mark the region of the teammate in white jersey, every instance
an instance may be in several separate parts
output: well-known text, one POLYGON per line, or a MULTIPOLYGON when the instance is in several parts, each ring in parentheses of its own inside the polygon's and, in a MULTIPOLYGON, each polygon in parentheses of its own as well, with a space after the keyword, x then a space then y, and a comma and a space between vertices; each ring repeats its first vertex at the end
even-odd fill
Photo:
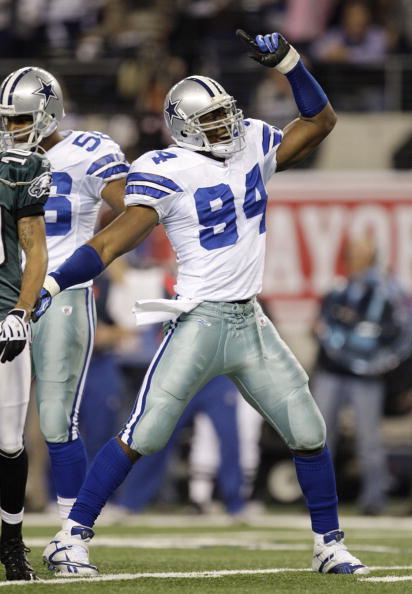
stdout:
POLYGON ((148 152, 133 163, 127 180, 126 199, 127 210, 111 225, 78 250, 56 271, 47 277, 34 315, 41 316, 54 296, 66 287, 95 276, 116 257, 138 245, 159 222, 163 224, 177 255, 178 273, 176 288, 178 300, 137 302, 137 320, 172 319, 164 339, 150 365, 130 417, 117 437, 107 443, 98 453, 82 487, 65 526, 45 549, 44 557, 51 568, 61 574, 96 575, 97 569, 89 564, 87 545, 93 535, 92 527, 106 501, 140 457, 158 451, 166 443, 186 405, 201 386, 219 374, 227 375, 250 404, 258 410, 281 436, 292 452, 299 481, 310 513, 314 538, 313 570, 325 573, 365 574, 369 569, 347 551, 338 522, 336 486, 332 461, 325 443, 325 424, 308 388, 308 377, 257 303, 255 296, 261 289, 265 244, 266 182, 275 171, 286 169, 306 156, 334 127, 336 116, 323 90, 305 68, 295 49, 278 33, 253 38, 239 30, 238 35, 247 43, 257 61, 281 71, 289 80, 301 115, 282 131, 261 121, 243 118, 242 112, 218 82, 203 76, 190 76, 173 87, 165 98, 165 118, 176 144, 167 150, 148 152))
MULTIPOLYGON (((7 121, 3 136, 10 145, 32 150, 35 146, 47 153, 52 172, 52 189, 45 207, 46 233, 49 258, 49 270, 54 270, 79 246, 92 237, 98 213, 103 200, 119 213, 124 209, 123 197, 126 177, 129 166, 120 148, 109 136, 96 132, 70 131, 59 132, 58 125, 64 114, 63 98, 59 83, 48 71, 35 67, 25 67, 9 75, 0 86, 0 115, 7 121)), ((86 470, 86 454, 78 432, 78 413, 94 341, 95 316, 91 280, 62 293, 46 316, 33 329, 32 357, 36 382, 36 393, 41 429, 48 447, 61 520, 66 519, 84 478, 86 470)))

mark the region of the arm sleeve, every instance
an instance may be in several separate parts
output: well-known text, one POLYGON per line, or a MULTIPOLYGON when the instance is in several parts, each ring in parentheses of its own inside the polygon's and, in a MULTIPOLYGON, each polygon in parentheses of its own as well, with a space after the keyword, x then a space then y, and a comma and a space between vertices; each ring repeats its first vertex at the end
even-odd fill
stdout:
POLYGON ((177 195, 184 191, 177 182, 168 177, 144 171, 135 170, 128 174, 125 198, 125 202, 126 206, 137 205, 149 206, 155 209, 161 222, 166 218, 177 195))
POLYGON ((89 195, 93 196, 97 199, 101 198, 101 193, 105 186, 110 182, 127 176, 130 166, 119 146, 109 138, 100 147, 94 158, 89 164, 83 182, 83 188, 89 195))
POLYGON ((17 220, 25 217, 34 216, 40 216, 44 215, 44 208, 43 204, 39 203, 35 204, 31 204, 17 210, 15 214, 16 221, 17 220))

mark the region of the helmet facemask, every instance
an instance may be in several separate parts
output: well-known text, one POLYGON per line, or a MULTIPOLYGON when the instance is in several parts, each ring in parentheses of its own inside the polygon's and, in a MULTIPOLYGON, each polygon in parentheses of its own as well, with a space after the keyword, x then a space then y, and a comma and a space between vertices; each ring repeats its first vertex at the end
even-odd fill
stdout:
POLYGON ((43 138, 49 136, 57 127, 57 123, 53 116, 46 113, 41 109, 31 112, 23 114, 16 114, 10 109, 10 115, 5 115, 5 110, 4 106, 0 106, 0 150, 6 150, 14 148, 31 151, 40 149, 39 145, 43 138), (18 115, 22 115, 27 116, 27 120, 32 119, 33 122, 13 130, 8 130, 9 119, 18 115))
POLYGON ((213 155, 219 157, 227 157, 242 150, 245 145, 245 128, 243 120, 243 114, 241 110, 236 108, 236 101, 230 96, 219 101, 214 106, 199 110, 187 118, 181 135, 186 136, 201 135, 204 145, 193 150, 200 150, 209 152, 213 155), (209 114, 216 117, 210 119, 205 117, 209 114))

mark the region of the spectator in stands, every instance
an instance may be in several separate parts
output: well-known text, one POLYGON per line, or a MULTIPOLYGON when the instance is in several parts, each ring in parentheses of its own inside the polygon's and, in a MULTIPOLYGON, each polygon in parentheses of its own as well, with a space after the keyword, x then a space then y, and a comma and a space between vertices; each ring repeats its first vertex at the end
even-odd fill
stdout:
POLYGON ((281 30, 285 31, 285 36, 303 51, 313 41, 323 34, 338 0, 288 0, 285 11, 284 24, 281 30))
POLYGON ((321 61, 360 64, 379 62, 384 58, 388 50, 388 40, 386 30, 372 22, 372 15, 368 3, 364 0, 349 0, 343 7, 340 25, 326 32, 319 40, 314 42, 311 51, 313 57, 321 61))
POLYGON ((331 451, 335 453, 338 435, 338 421, 342 407, 349 403, 355 411, 356 455, 359 461, 361 488, 359 498, 360 509, 366 514, 379 515, 386 507, 387 470, 381 426, 384 402, 384 374, 393 369, 409 356, 412 350, 412 322, 410 301, 396 280, 378 267, 375 245, 371 238, 352 239, 348 244, 346 254, 347 277, 322 300, 316 333, 319 344, 319 353, 317 363, 312 379, 312 390, 327 425, 327 442, 331 451))
POLYGON ((8 58, 13 56, 14 43, 13 18, 13 0, 0 0, 0 50, 2 58, 8 58))

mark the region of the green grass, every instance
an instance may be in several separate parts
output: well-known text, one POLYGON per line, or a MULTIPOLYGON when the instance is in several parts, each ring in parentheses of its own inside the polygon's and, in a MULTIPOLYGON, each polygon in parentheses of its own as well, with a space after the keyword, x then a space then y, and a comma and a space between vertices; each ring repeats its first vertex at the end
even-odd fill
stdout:
MULTIPOLYGON (((113 574, 134 574, 133 578, 125 580, 117 579, 109 581, 67 582, 62 578, 58 584, 46 582, 56 578, 41 563, 42 546, 32 546, 46 544, 58 529, 54 525, 31 525, 29 516, 24 535, 32 550, 30 558, 40 579, 45 581, 39 583, 0 586, 0 593, 95 594, 141 594, 161 592, 167 594, 247 594, 251 593, 268 594, 322 594, 387 593, 394 594, 412 592, 412 581, 372 582, 353 576, 320 575, 306 570, 310 567, 312 541, 310 531, 301 526, 306 524, 304 517, 290 516, 290 524, 286 515, 268 514, 250 525, 226 524, 212 516, 206 520, 177 515, 164 517, 151 522, 151 516, 134 516, 114 525, 97 526, 95 541, 91 546, 91 561, 99 567, 102 576, 113 574), (223 575, 210 574, 190 578, 190 572, 216 572, 224 570, 265 570, 279 568, 279 573, 258 573, 223 575), (162 573, 182 573, 177 577, 161 577, 162 573), (121 546, 126 538, 135 546, 121 546), (140 575, 149 573, 160 574, 152 577, 140 575), (101 541, 109 538, 117 541, 101 541)), ((401 576, 412 576, 412 520, 396 518, 364 520, 353 517, 347 519, 346 541, 351 551, 374 569, 368 577, 401 576), (400 565, 407 569, 390 569, 400 565)), ((5 579, 2 566, 0 566, 0 582, 5 579)), ((342 523, 345 528, 345 517, 342 523)))

